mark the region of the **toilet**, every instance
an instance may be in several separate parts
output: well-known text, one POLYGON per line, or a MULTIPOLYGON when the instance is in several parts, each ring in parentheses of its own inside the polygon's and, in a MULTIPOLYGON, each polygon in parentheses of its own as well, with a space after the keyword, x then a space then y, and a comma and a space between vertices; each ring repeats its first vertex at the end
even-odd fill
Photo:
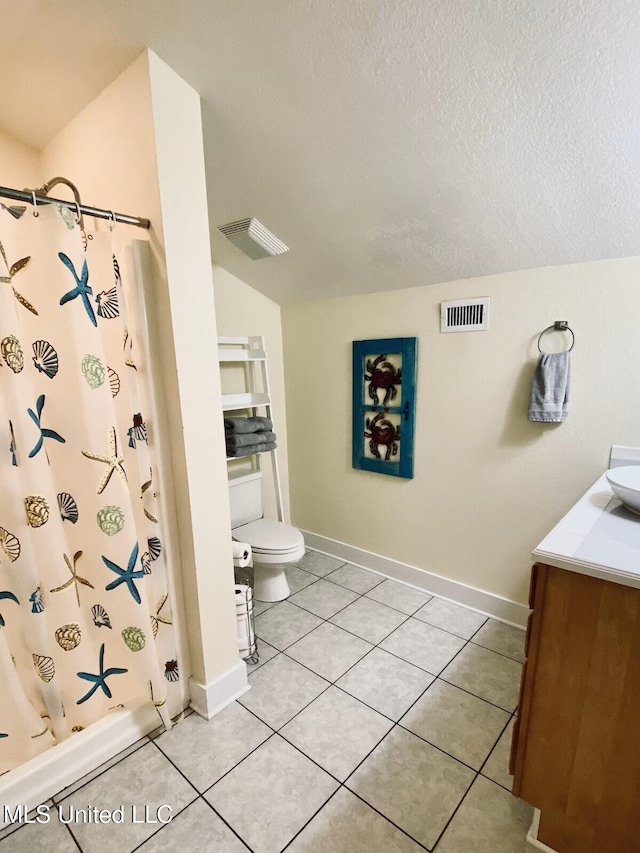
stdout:
POLYGON ((297 562, 305 553, 304 538, 299 530, 281 521, 273 521, 263 518, 262 475, 259 470, 229 477, 229 488, 232 534, 234 540, 249 544, 252 550, 254 577, 253 595, 256 600, 274 602, 286 599, 291 594, 284 570, 287 565, 297 562))

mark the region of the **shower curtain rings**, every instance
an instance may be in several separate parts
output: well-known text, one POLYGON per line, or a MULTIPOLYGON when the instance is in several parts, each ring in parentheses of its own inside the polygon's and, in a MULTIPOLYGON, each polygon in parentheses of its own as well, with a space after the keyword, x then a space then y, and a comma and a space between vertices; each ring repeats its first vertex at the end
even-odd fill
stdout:
POLYGON ((83 243, 86 252, 86 243, 93 239, 93 235, 86 232, 84 225, 83 217, 81 211, 79 202, 77 198, 74 203, 76 210, 76 223, 79 227, 82 235, 83 243))
POLYGON ((32 197, 32 203, 34 207, 33 214, 34 217, 39 217, 39 211, 37 210, 37 206, 36 195, 35 191, 31 191, 32 197))
POLYGON ((113 211, 109 211, 109 231, 112 232, 114 231, 116 224, 116 217, 114 212, 113 211))

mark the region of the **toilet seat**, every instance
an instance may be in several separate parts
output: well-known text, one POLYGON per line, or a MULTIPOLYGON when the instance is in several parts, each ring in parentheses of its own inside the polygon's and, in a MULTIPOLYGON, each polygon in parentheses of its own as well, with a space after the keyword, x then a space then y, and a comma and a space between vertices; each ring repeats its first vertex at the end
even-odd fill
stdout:
POLYGON ((272 521, 265 519, 259 519, 236 528, 232 531, 234 540, 244 542, 251 546, 252 552, 258 563, 268 564, 289 563, 301 558, 305 552, 303 535, 299 530, 282 522, 272 521))

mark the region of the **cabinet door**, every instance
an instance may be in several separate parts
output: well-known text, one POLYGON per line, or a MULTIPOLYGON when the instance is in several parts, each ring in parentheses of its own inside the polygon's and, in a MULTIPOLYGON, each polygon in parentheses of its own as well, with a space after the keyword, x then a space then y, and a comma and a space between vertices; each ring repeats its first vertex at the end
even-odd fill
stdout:
POLYGON ((392 338, 392 339, 353 341, 353 429, 352 464, 354 468, 405 478, 413 478, 414 417, 417 338, 392 338))
POLYGON ((553 850, 574 853, 640 853, 640 839, 637 828, 640 805, 640 714, 640 589, 540 564, 533 581, 533 611, 512 760, 514 775, 513 793, 541 810, 538 839, 553 850))

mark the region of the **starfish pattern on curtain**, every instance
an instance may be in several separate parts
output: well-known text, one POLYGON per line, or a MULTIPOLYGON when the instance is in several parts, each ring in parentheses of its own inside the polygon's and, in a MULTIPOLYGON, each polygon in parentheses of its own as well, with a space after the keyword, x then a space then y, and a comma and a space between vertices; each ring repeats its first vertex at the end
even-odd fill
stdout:
POLYGON ((146 382, 149 374, 146 352, 138 346, 139 308, 126 246, 118 249, 111 234, 101 230, 84 242, 76 223, 66 224, 54 205, 42 210, 38 218, 18 216, 0 205, 0 282, 0 324, 0 480, 3 490, 0 517, 0 775, 94 723, 113 709, 146 703, 155 708, 167 727, 183 707, 162 517, 151 483, 156 461, 147 426, 155 416, 146 382), (19 273, 20 294, 12 285, 19 273))

